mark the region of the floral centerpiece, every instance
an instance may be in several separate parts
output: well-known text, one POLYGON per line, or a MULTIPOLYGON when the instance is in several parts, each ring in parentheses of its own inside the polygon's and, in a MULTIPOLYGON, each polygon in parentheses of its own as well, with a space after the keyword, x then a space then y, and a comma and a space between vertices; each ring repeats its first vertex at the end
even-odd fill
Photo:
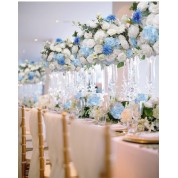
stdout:
POLYGON ((119 21, 114 15, 110 15, 105 18, 104 19, 101 15, 97 15, 95 20, 89 21, 89 22, 85 24, 81 24, 80 22, 74 22, 74 24, 78 26, 81 30, 81 32, 75 32, 73 35, 80 46, 80 50, 78 52, 78 57, 82 63, 82 64, 90 66, 92 65, 99 64, 105 65, 116 64, 120 67, 123 66, 123 62, 127 59, 125 58, 130 58, 134 55, 133 54, 131 47, 128 40, 129 40, 127 33, 127 23, 123 21, 119 21))
POLYGON ((143 109, 142 113, 141 118, 139 121, 139 123, 138 128, 142 130, 142 129, 150 131, 159 131, 159 98, 155 97, 150 97, 152 98, 148 98, 148 99, 143 105, 143 109))
POLYGON ((46 68, 47 66, 50 70, 51 71, 66 71, 70 70, 74 71, 75 70, 79 70, 81 67, 81 63, 77 57, 77 55, 76 55, 79 49, 78 44, 79 43, 75 41, 73 42, 69 39, 63 40, 59 38, 53 43, 48 41, 47 41, 44 46, 44 49, 41 51, 42 57, 45 62, 46 68))
POLYGON ((45 80, 45 68, 43 67, 43 63, 41 62, 36 62, 32 61, 30 62, 27 60, 25 60, 25 62, 19 65, 18 68, 18 80, 19 84, 32 84, 40 82, 45 80))
POLYGON ((146 57, 150 57, 154 55, 158 55, 159 53, 159 2, 134 2, 131 7, 132 8, 129 9, 134 11, 132 17, 128 19, 126 19, 127 23, 130 24, 128 30, 129 41, 132 45, 136 54, 140 56, 143 60, 146 57))
POLYGON ((23 97, 23 99, 18 101, 20 106, 24 105, 25 106, 31 108, 31 107, 35 107, 37 102, 38 102, 38 98, 35 96, 33 97, 23 97))

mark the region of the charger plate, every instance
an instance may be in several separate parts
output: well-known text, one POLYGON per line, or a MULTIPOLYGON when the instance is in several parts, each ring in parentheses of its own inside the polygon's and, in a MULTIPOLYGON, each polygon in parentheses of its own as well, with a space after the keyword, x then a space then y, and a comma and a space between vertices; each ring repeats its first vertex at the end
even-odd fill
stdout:
POLYGON ((144 133, 129 134, 124 136, 123 140, 129 142, 137 143, 146 144, 150 143, 157 144, 159 143, 159 134, 158 132, 154 133, 142 132, 144 133))

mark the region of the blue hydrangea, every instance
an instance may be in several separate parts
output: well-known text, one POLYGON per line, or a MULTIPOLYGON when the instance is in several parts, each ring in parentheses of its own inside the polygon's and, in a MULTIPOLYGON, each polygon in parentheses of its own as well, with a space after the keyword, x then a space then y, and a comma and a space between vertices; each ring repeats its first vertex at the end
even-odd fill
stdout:
POLYGON ((23 78, 23 76, 22 75, 18 75, 18 79, 20 82, 23 78))
POLYGON ((131 37, 130 40, 131 45, 135 48, 137 47, 137 42, 135 38, 131 37))
POLYGON ((103 47, 103 51, 102 51, 104 55, 108 55, 112 54, 113 50, 111 46, 109 45, 104 45, 103 47))
POLYGON ((56 41, 56 43, 62 43, 64 41, 60 38, 57 38, 56 41))
POLYGON ((108 21, 115 21, 116 20, 116 16, 114 15, 111 15, 107 16, 105 20, 108 21))
POLYGON ((148 99, 148 95, 141 93, 139 94, 138 94, 135 100, 135 103, 138 104, 142 101, 146 102, 148 99))
POLYGON ((82 97, 82 93, 80 92, 79 92, 75 95, 74 96, 75 99, 80 99, 82 97))
POLYGON ((127 58, 131 58, 133 55, 133 53, 131 49, 127 49, 126 53, 127 57, 127 58))
POLYGON ((79 59, 77 58, 75 58, 71 63, 76 67, 81 66, 81 63, 79 59))
POLYGON ((87 100, 87 105, 90 106, 98 106, 100 103, 100 96, 96 94, 92 94, 94 95, 90 95, 87 100))
POLYGON ((35 104, 38 100, 38 97, 36 96, 34 96, 33 100, 35 104))
POLYGON ((79 45, 80 41, 80 37, 75 37, 74 42, 75 45, 79 45))
POLYGON ((73 102, 69 101, 65 103, 64 106, 65 109, 70 109, 72 104, 72 103, 73 102))
POLYGON ((49 66, 49 62, 47 61, 45 61, 44 64, 45 67, 48 67, 49 66))
POLYGON ((132 22, 139 24, 141 23, 142 17, 142 13, 138 8, 133 14, 132 18, 132 22))
POLYGON ((123 112, 124 108, 124 107, 120 102, 116 102, 114 106, 111 108, 110 112, 112 116, 116 119, 120 119, 121 113, 123 112))
POLYGON ((86 59, 90 54, 92 54, 94 50, 90 48, 86 47, 81 47, 80 52, 86 59))
POLYGON ((119 39, 115 39, 115 48, 118 49, 121 47, 119 39))
POLYGON ((143 29, 142 34, 143 38, 149 42, 149 43, 153 44, 158 40, 159 36, 158 30, 152 26, 145 26, 143 29))
POLYGON ((108 46, 114 47, 116 44, 116 42, 114 38, 113 37, 109 37, 104 40, 105 45, 110 45, 108 46))
POLYGON ((29 72, 28 74, 28 78, 29 80, 33 80, 33 79, 35 75, 35 73, 33 72, 29 72))
POLYGON ((32 65, 36 63, 34 61, 30 61, 30 65, 31 63, 32 65))
POLYGON ((58 64, 63 65, 65 64, 65 59, 63 54, 58 54, 54 53, 53 57, 56 61, 57 59, 58 64))

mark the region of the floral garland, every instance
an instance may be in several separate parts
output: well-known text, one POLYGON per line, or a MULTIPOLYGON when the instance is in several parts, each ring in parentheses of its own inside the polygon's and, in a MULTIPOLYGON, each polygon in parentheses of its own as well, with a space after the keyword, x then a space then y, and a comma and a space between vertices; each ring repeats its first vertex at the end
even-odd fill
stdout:
POLYGON ((110 15, 105 18, 104 19, 101 15, 97 15, 95 20, 90 21, 86 24, 82 24, 79 22, 74 22, 74 24, 78 26, 81 30, 81 32, 76 32, 72 35, 74 36, 76 41, 78 41, 80 46, 80 50, 78 52, 78 57, 83 65, 87 65, 91 66, 96 64, 109 65, 114 63, 115 64, 119 67, 123 66, 123 62, 128 58, 134 57, 133 56, 132 46, 129 43, 127 33, 127 23, 123 21, 120 22, 114 15, 110 15))
POLYGON ((129 9, 134 11, 131 18, 127 19, 126 20, 128 24, 130 24, 128 31, 129 40, 132 45, 135 49, 135 53, 143 59, 145 59, 145 57, 150 57, 154 55, 159 55, 159 2, 142 2, 138 3, 134 2, 131 7, 132 8, 129 9))
POLYGON ((18 68, 18 80, 19 84, 31 84, 38 83, 45 80, 45 70, 44 66, 42 62, 36 62, 32 61, 30 62, 27 60, 25 60, 25 62, 19 65, 18 68))
POLYGON ((79 70, 81 67, 81 62, 76 57, 79 47, 78 46, 78 42, 75 41, 73 42, 68 39, 67 39, 63 41, 63 40, 59 38, 53 43, 47 41, 44 46, 44 49, 41 51, 42 57, 45 62, 46 67, 49 67, 50 71, 56 71, 79 70))

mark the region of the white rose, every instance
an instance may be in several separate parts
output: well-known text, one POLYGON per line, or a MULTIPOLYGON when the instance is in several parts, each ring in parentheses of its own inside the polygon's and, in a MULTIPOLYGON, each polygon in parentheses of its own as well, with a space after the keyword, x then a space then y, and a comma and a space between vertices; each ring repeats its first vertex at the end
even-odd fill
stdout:
POLYGON ((152 103, 148 101, 149 102, 145 102, 144 105, 145 107, 149 108, 153 108, 153 104, 152 103))
POLYGON ((50 46, 50 48, 53 52, 54 50, 54 46, 53 42, 50 46))
POLYGON ((88 39, 87 42, 87 47, 89 48, 93 48, 95 46, 95 42, 94 39, 88 39))
POLYGON ((71 47, 73 46, 73 43, 69 43, 68 46, 71 47))
POLYGON ((77 53, 78 49, 78 46, 76 45, 75 44, 72 48, 72 53, 77 53))
POLYGON ((94 48, 94 50, 96 54, 101 53, 102 53, 102 47, 103 49, 102 45, 96 45, 94 48))
POLYGON ((112 36, 116 34, 118 32, 114 29, 109 29, 107 32, 108 35, 112 36))
POLYGON ((87 62, 85 58, 83 57, 81 57, 80 60, 82 64, 86 64, 87 62))
POLYGON ((100 54, 98 58, 100 59, 98 60, 102 60, 101 61, 105 59, 107 57, 103 54, 100 54))
POLYGON ((106 37, 106 33, 102 30, 99 30, 95 33, 94 38, 95 41, 102 40, 106 37))
POLYGON ((138 25, 131 25, 128 30, 128 36, 131 37, 136 38, 139 33, 139 30, 138 25))
POLYGON ((84 37, 88 39, 92 38, 92 33, 90 31, 89 33, 85 32, 84 37))
POLYGON ((109 23, 104 21, 102 25, 102 29, 104 30, 108 30, 110 26, 110 24, 109 23))
POLYGON ((70 50, 66 48, 61 52, 66 56, 70 56, 71 54, 70 50))
POLYGON ((117 58, 119 62, 124 62, 126 59, 126 54, 123 52, 121 52, 119 53, 117 58))
POLYGON ((84 33, 85 32, 82 31, 78 32, 77 36, 81 37, 82 35, 83 37, 84 33))
POLYGON ((35 72, 37 77, 40 77, 40 75, 39 71, 37 71, 35 72))
POLYGON ((121 45, 124 49, 128 49, 129 48, 129 44, 128 43, 123 35, 119 35, 119 38, 121 45))
POLYGON ((110 55, 105 59, 109 62, 114 61, 117 55, 116 54, 112 54, 110 55))
POLYGON ((146 19, 146 25, 148 25, 152 26, 153 25, 153 21, 155 17, 155 15, 154 14, 150 14, 146 19))
POLYGON ((149 11, 152 13, 157 14, 159 13, 159 3, 155 4, 154 3, 150 3, 149 7, 149 11))
POLYGON ((140 11, 145 11, 148 7, 148 2, 141 2, 137 5, 137 9, 140 9, 140 11))
POLYGON ((117 33, 120 34, 124 32, 125 30, 125 25, 121 24, 123 25, 120 25, 117 29, 117 33))
POLYGON ((49 68, 50 70, 54 70, 55 68, 55 66, 52 62, 50 65, 49 63, 49 68))
POLYGON ((92 59, 94 59, 92 54, 87 57, 87 61, 92 64, 93 62, 94 64, 94 60, 92 59))
POLYGON ((121 23, 127 23, 125 22, 129 19, 128 18, 126 14, 122 16, 121 19, 121 23))
POLYGON ((72 61, 74 59, 74 55, 71 55, 70 58, 72 61))
POLYGON ((157 56, 159 53, 159 41, 157 41, 153 46, 153 48, 157 56))
POLYGON ((117 31, 118 28, 119 27, 114 24, 111 24, 109 29, 113 29, 117 31))
POLYGON ((27 67, 24 72, 25 72, 25 74, 29 73, 30 71, 27 67))
POLYGON ((150 98, 150 100, 148 101, 152 102, 153 105, 155 105, 159 104, 159 98, 157 97, 152 98, 154 97, 150 98))
POLYGON ((152 23, 155 28, 159 29, 159 14, 155 15, 155 16, 152 23))
POLYGON ((53 58, 54 52, 51 52, 48 57, 47 60, 47 61, 51 61, 53 58))
POLYGON ((57 44, 54 48, 54 51, 59 52, 61 52, 61 47, 58 45, 57 44))
POLYGON ((66 58, 65 61, 66 64, 70 64, 70 58, 66 58))
POLYGON ((151 57, 153 55, 153 51, 151 47, 147 44, 143 44, 142 46, 141 44, 141 49, 143 54, 147 57, 151 57))
POLYGON ((96 21, 89 21, 88 24, 91 28, 96 28, 97 26, 97 25, 96 21))
POLYGON ((65 48, 66 47, 65 43, 60 43, 62 44, 59 44, 61 48, 65 48))

